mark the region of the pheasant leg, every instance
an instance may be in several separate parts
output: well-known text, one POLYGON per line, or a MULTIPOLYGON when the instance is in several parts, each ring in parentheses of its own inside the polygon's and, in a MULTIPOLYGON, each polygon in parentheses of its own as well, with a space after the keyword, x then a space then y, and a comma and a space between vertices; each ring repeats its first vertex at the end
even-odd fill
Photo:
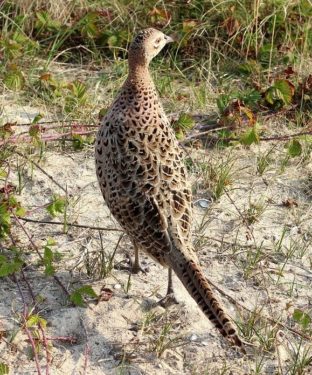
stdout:
POLYGON ((134 263, 132 265, 132 271, 130 271, 134 274, 138 274, 141 270, 141 272, 146 273, 146 270, 141 267, 139 260, 139 249, 136 243, 134 243, 134 247, 135 253, 134 263))
POLYGON ((174 304, 178 304, 179 303, 176 298, 174 294, 172 276, 172 268, 169 267, 168 270, 168 283, 166 296, 163 298, 158 302, 161 306, 166 308, 167 307, 174 304))

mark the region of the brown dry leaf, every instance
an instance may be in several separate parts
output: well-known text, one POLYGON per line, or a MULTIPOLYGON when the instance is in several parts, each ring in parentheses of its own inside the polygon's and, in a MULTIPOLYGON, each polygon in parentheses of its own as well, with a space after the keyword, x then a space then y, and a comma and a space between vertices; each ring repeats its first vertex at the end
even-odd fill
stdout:
POLYGON ((198 22, 195 20, 190 19, 188 20, 183 20, 182 25, 182 29, 184 33, 186 33, 190 32, 197 26, 198 22))
POLYGON ((291 66, 288 66, 284 71, 285 75, 286 73, 287 78, 292 75, 296 73, 295 72, 291 66))
POLYGON ((203 144, 201 140, 200 139, 196 139, 191 142, 193 148, 197 150, 201 149, 203 148, 203 144))
MULTIPOLYGON (((12 192, 15 192, 17 190, 15 186, 9 183, 8 182, 5 186, 0 188, 0 193, 3 194, 8 194, 12 192)), ((0 332, 1 334, 1 330, 0 332)))
POLYGON ((229 18, 225 19, 221 26, 225 28, 228 35, 228 36, 232 36, 234 34, 239 30, 240 24, 238 20, 236 18, 232 17, 227 17, 229 18))
POLYGON ((289 86, 291 91, 293 97, 295 90, 295 85, 291 82, 289 80, 285 80, 289 86))
POLYGON ((155 7, 147 14, 150 16, 152 23, 155 23, 159 25, 167 25, 170 23, 171 19, 171 14, 167 11, 164 9, 160 9, 155 7))
POLYGON ((248 126, 252 127, 256 122, 256 118, 253 112, 238 99, 231 102, 225 110, 220 120, 220 125, 226 127, 230 129, 235 129, 243 127, 248 126))
POLYGON ((0 330, 0 342, 2 337, 6 338, 7 336, 7 331, 5 330, 0 330))
POLYGON ((112 21, 113 17, 113 13, 110 10, 106 9, 101 9, 97 11, 98 15, 104 18, 106 18, 110 21, 112 21))
POLYGON ((297 207, 298 207, 298 204, 296 200, 291 198, 289 198, 285 199, 283 202, 282 200, 282 205, 288 208, 297 207))
POLYGON ((43 81, 48 81, 50 80, 52 76, 51 73, 44 73, 38 78, 43 81))
POLYGON ((18 123, 14 122, 16 123, 7 123, 2 126, 0 126, 0 139, 7 139, 11 137, 14 133, 13 126, 14 126, 18 123))
POLYGON ((108 301, 112 298, 113 294, 113 291, 111 289, 104 287, 102 287, 99 295, 97 303, 98 303, 102 301, 108 301))
POLYGON ((78 133, 80 133, 86 131, 86 127, 82 124, 76 123, 72 123, 72 128, 71 126, 72 132, 73 134, 78 133))
POLYGON ((312 74, 309 75, 309 76, 305 78, 302 84, 300 85, 302 93, 305 94, 312 94, 312 74))

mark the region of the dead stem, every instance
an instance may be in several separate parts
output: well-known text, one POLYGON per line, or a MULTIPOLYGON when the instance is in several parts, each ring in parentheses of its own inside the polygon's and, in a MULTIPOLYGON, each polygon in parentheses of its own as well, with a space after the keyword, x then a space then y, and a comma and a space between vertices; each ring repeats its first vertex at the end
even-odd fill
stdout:
MULTIPOLYGON (((123 232, 123 230, 118 228, 114 228, 100 227, 93 226, 81 224, 70 223, 66 223, 67 226, 95 230, 110 231, 123 232)), ((27 222, 35 223, 39 224, 43 224, 60 225, 64 226, 65 223, 60 221, 53 221, 37 220, 25 217, 20 217, 19 219, 24 221, 27 222)))
MULTIPOLYGON (((296 137, 307 135, 312 135, 312 130, 309 131, 301 132, 300 132, 288 135, 277 135, 269 137, 261 137, 260 136, 259 141, 284 141, 289 140, 296 137)), ((212 132, 219 130, 220 129, 211 129, 211 130, 203 132, 202 132, 188 136, 187 138, 180 142, 181 143, 183 144, 188 142, 193 139, 199 138, 212 132)), ((226 142, 235 141, 240 141, 240 138, 236 137, 215 137, 213 136, 208 138, 213 141, 222 141, 226 142)))
MULTIPOLYGON (((26 229, 23 223, 21 223, 20 219, 14 214, 13 213, 14 218, 21 228, 26 235, 30 243, 40 259, 41 260, 43 261, 43 258, 37 246, 32 239, 30 235, 26 229)), ((70 295, 69 293, 63 284, 60 280, 56 275, 52 275, 55 280, 59 285, 66 295, 68 298, 70 295)))
POLYGON ((37 168, 45 175, 55 184, 62 190, 66 193, 67 193, 66 187, 65 189, 62 185, 61 185, 47 172, 37 163, 24 154, 19 151, 15 150, 14 152, 25 159, 29 162, 31 163, 37 168))
POLYGON ((36 349, 36 345, 33 338, 31 333, 27 326, 28 308, 22 291, 18 281, 14 274, 14 279, 22 299, 23 305, 23 312, 22 316, 24 321, 24 325, 23 326, 30 342, 32 347, 34 357, 38 375, 42 375, 41 368, 39 363, 39 359, 38 354, 36 349))

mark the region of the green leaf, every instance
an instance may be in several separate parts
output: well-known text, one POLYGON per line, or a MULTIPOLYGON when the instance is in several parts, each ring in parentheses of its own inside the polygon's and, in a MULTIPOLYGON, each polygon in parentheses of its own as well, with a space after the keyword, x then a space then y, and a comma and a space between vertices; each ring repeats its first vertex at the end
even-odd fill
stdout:
POLYGON ((177 126, 183 130, 188 130, 192 129, 195 123, 193 117, 186 113, 181 113, 177 122, 177 126))
POLYGON ((32 314, 34 315, 29 316, 27 320, 26 325, 28 328, 36 325, 39 323, 39 315, 37 314, 32 314))
POLYGON ((30 136, 35 138, 39 138, 38 136, 40 133, 40 128, 38 124, 35 124, 30 126, 28 131, 30 136))
POLYGON ((184 136, 184 134, 182 130, 179 130, 175 132, 176 138, 179 140, 183 140, 184 136))
POLYGON ((5 259, 0 259, 0 277, 4 277, 12 274, 19 271, 21 268, 23 264, 23 262, 20 258, 16 256, 12 261, 9 261, 5 256, 5 259))
POLYGON ((84 294, 93 298, 97 298, 97 295, 91 286, 87 285, 85 285, 77 289, 70 295, 70 299, 75 305, 83 307, 85 304, 83 298, 84 294))
POLYGON ((275 46, 270 43, 266 43, 268 44, 263 44, 259 51, 259 60, 263 66, 267 66, 270 63, 271 59, 274 59, 277 53, 277 50, 275 46))
POLYGON ((87 14, 79 21, 79 25, 78 27, 80 30, 81 35, 91 39, 95 38, 98 35, 99 31, 96 25, 97 21, 98 21, 98 17, 97 13, 93 12, 91 12, 87 14))
POLYGON ((0 364, 0 375, 5 375, 9 374, 9 370, 10 370, 8 365, 2 362, 0 364))
POLYGON ((287 80, 277 80, 276 82, 275 80, 274 87, 277 89, 278 93, 285 104, 288 105, 291 103, 294 92, 294 86, 287 80))
POLYGON ((11 223, 10 214, 7 209, 7 206, 4 204, 0 204, 0 238, 4 238, 6 235, 10 233, 10 229, 11 223))
POLYGON ((262 97, 260 92, 254 89, 250 90, 247 90, 240 95, 240 99, 242 100, 245 105, 255 105, 259 103, 262 97))
POLYGON ((15 212, 15 213, 18 217, 22 217, 25 216, 26 212, 26 209, 23 207, 18 207, 15 212))
POLYGON ((29 316, 27 320, 26 325, 28 328, 39 325, 39 324, 44 328, 46 328, 47 322, 46 320, 42 318, 39 314, 34 314, 30 316, 29 316))
POLYGON ((78 108, 86 104, 88 97, 87 92, 87 88, 85 84, 79 81, 75 81, 71 83, 66 87, 70 90, 68 94, 65 98, 65 108, 66 112, 70 112, 74 110, 78 107, 78 108))
POLYGON ((117 45, 118 45, 118 37, 115 35, 111 35, 109 38, 108 36, 107 43, 109 47, 113 47, 117 45))
POLYGON ((285 80, 279 80, 275 81, 273 85, 269 87, 265 93, 265 98, 267 102, 273 106, 277 106, 280 107, 284 105, 288 105, 291 104, 294 93, 294 88, 293 84, 289 81, 284 79, 285 80))
POLYGON ((98 116, 100 120, 101 121, 104 116, 105 116, 108 111, 108 108, 103 108, 99 111, 99 115, 98 116))
POLYGON ((55 239, 54 241, 54 239, 50 237, 47 239, 46 246, 55 246, 57 243, 55 239))
POLYGON ((78 291, 77 290, 75 291, 70 295, 70 299, 72 303, 73 303, 77 306, 83 307, 84 305, 85 307, 85 303, 84 303, 82 294, 78 291))
POLYGON ((258 73, 260 69, 260 66, 259 66, 257 61, 253 60, 252 60, 247 61, 247 62, 239 64, 237 67, 238 72, 243 75, 250 75, 253 73, 258 73))
POLYGON ((305 329, 309 328, 308 327, 311 323, 311 318, 308 314, 303 311, 299 309, 295 309, 293 315, 293 319, 305 329))
POLYGON ((286 144, 288 154, 292 157, 300 156, 302 153, 302 146, 300 142, 298 140, 294 139, 292 140, 286 144))
POLYGON ((37 22, 36 20, 35 28, 38 29, 40 30, 38 31, 45 30, 51 30, 49 31, 59 30, 61 27, 62 26, 60 22, 51 18, 49 13, 47 11, 44 11, 40 12, 36 12, 37 22))
POLYGON ((45 275, 48 276, 53 276, 55 273, 55 269, 52 263, 53 263, 54 255, 50 247, 46 246, 44 248, 44 255, 43 260, 45 268, 45 275))
POLYGON ((172 125, 175 131, 177 139, 183 139, 184 135, 185 132, 193 128, 193 127, 195 123, 193 119, 189 114, 185 113, 181 113, 177 121, 174 122, 173 125, 172 125))
POLYGON ((8 172, 4 169, 1 169, 0 167, 0 178, 4 178, 7 177, 8 172))
POLYGON ((62 197, 54 195, 53 198, 52 202, 46 207, 47 210, 52 217, 56 217, 58 214, 63 213, 64 213, 66 203, 66 199, 62 197))
POLYGON ((96 298, 97 296, 96 292, 93 289, 90 285, 85 285, 80 288, 79 287, 79 292, 82 294, 87 295, 93 298, 96 298))
POLYGON ((73 134, 72 139, 73 137, 73 146, 74 150, 79 151, 77 150, 82 150, 84 146, 84 140, 82 136, 78 134, 73 134))
POLYGON ((248 146, 254 143, 257 144, 260 142, 260 137, 259 135, 257 126, 252 127, 254 128, 248 130, 243 134, 241 135, 240 139, 240 143, 244 145, 248 145, 248 146))
POLYGON ((219 110, 222 115, 223 113, 227 107, 230 101, 231 97, 229 95, 225 94, 221 94, 217 99, 217 105, 219 110))
POLYGON ((25 81, 24 76, 21 70, 15 69, 11 70, 9 70, 4 76, 4 82, 7 87, 8 88, 15 91, 21 90, 23 88, 25 81))
POLYGON ((45 116, 43 115, 39 113, 39 114, 36 115, 32 121, 32 124, 36 124, 45 116))

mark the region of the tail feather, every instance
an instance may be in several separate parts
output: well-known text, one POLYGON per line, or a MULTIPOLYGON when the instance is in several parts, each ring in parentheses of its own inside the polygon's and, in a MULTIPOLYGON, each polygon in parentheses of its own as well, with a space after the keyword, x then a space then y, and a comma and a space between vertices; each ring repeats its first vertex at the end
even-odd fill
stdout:
POLYGON ((194 260, 188 259, 184 259, 184 262, 172 262, 172 267, 175 272, 191 296, 196 302, 203 312, 219 331, 225 337, 234 345, 240 348, 244 353, 244 348, 243 343, 238 334, 230 318, 225 311, 218 298, 213 291, 206 277, 201 269, 194 260))

